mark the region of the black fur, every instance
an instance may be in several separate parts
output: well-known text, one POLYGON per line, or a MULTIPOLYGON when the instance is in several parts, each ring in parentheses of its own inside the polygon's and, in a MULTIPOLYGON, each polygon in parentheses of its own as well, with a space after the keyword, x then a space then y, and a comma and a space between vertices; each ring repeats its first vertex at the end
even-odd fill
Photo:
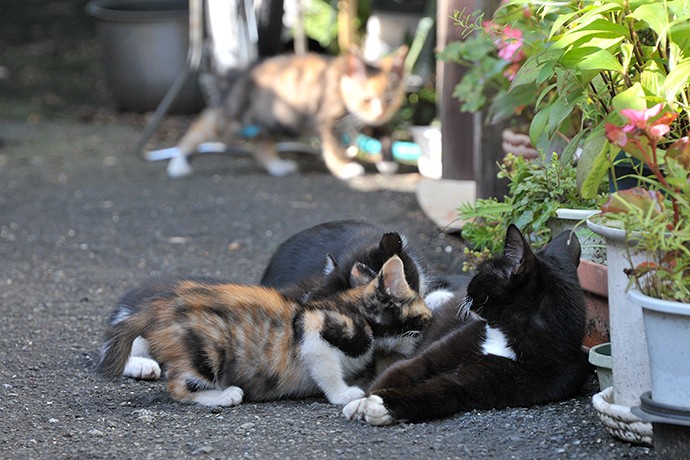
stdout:
POLYGON ((424 266, 419 255, 403 241, 401 235, 395 232, 387 232, 381 227, 370 223, 351 220, 324 223, 310 228, 293 235, 280 245, 271 258, 259 284, 279 289, 284 294, 293 298, 298 298, 308 293, 310 298, 315 298, 328 296, 335 292, 341 292, 351 287, 350 278, 352 268, 358 261, 374 272, 378 272, 382 266, 392 255, 397 254, 403 262, 407 282, 412 289, 424 295, 432 281, 424 278, 428 269, 424 266), (327 254, 335 261, 335 268, 328 276, 324 276, 324 270, 327 254))
POLYGON ((466 299, 461 293, 435 310, 432 324, 426 328, 414 356, 391 366, 369 387, 369 394, 381 396, 385 407, 395 419, 418 421, 442 418, 462 411, 533 405, 566 399, 577 394, 590 368, 581 345, 584 336, 585 320, 584 298, 576 272, 580 254, 580 247, 576 237, 568 232, 559 235, 540 254, 534 255, 516 227, 509 226, 504 254, 482 264, 469 285, 466 299), (515 360, 481 351, 486 337, 487 325, 503 332, 516 356, 515 360), (471 305, 471 311, 463 311, 462 305, 471 305))

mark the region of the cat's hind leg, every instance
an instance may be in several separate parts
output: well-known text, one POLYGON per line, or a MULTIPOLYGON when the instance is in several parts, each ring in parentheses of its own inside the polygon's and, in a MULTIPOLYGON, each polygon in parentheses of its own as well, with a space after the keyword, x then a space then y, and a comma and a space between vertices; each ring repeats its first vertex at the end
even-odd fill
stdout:
POLYGON ((169 392, 173 398, 179 401, 186 401, 196 403, 205 406, 215 407, 216 406, 229 407, 238 405, 242 402, 244 395, 243 390, 236 386, 231 386, 224 388, 218 388, 206 380, 198 376, 191 373, 178 373, 173 370, 169 371, 167 387, 169 392))
POLYGON ((256 161, 272 176, 277 177, 281 177, 293 174, 298 171, 297 165, 294 161, 282 159, 278 156, 275 147, 275 143, 269 140, 263 139, 256 142, 256 144, 253 150, 253 155, 256 161))
POLYGON ((151 358, 148 349, 148 343, 144 338, 140 336, 133 341, 131 353, 123 372, 123 376, 144 380, 158 380, 161 375, 161 369, 158 362, 151 358))
POLYGON ((175 155, 169 162, 167 168, 167 173, 169 177, 174 178, 186 176, 192 173, 193 170, 188 161, 188 156, 195 152, 200 144, 218 138, 220 134, 222 119, 221 109, 215 108, 207 108, 201 114, 193 123, 177 144, 175 155))

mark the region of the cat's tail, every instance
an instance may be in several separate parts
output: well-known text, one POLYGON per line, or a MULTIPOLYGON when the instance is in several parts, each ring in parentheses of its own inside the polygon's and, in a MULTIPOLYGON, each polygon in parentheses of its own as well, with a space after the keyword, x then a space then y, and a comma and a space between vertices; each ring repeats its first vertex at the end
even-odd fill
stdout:
POLYGON ((143 336, 145 331, 149 328, 151 323, 150 312, 146 309, 134 309, 130 308, 125 305, 120 305, 109 325, 106 331, 98 370, 102 375, 112 378, 117 377, 122 375, 126 364, 130 356, 134 340, 139 336, 143 336))

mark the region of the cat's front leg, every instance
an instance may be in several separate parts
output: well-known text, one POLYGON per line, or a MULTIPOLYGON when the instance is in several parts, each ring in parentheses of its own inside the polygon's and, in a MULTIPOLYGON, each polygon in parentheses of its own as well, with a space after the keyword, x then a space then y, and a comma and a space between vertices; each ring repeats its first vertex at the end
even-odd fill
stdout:
POLYGON ((302 358, 311 376, 319 388, 323 391, 330 403, 338 405, 343 405, 363 397, 365 393, 361 388, 354 386, 348 386, 344 379, 344 373, 341 363, 342 353, 322 338, 318 332, 308 332, 303 341, 301 349, 302 358))
POLYGON ((322 146, 322 153, 326 165, 333 175, 343 180, 346 180, 363 175, 365 171, 363 166, 357 163, 348 160, 345 149, 343 145, 338 138, 336 133, 330 128, 325 127, 320 130, 320 138, 322 146))
POLYGON ((370 396, 352 401, 343 408, 343 415, 350 420, 362 420, 369 424, 379 426, 388 425, 394 422, 395 419, 385 406, 382 398, 377 395, 370 395, 370 396))

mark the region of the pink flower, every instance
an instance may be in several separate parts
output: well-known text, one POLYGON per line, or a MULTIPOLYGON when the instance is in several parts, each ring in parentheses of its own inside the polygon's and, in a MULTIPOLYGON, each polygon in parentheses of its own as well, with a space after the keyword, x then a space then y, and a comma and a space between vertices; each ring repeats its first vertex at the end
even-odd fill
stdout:
POLYGON ((605 128, 605 135, 608 140, 612 143, 620 147, 625 147, 628 141, 627 132, 625 131, 625 127, 622 128, 618 126, 611 123, 606 123, 605 128))
POLYGON ((497 40, 498 56, 506 61, 516 63, 522 61, 525 57, 524 52, 521 50, 523 43, 522 39, 523 35, 521 30, 506 25, 503 30, 501 39, 497 40))
POLYGON ((620 111, 621 115, 629 119, 629 123, 622 128, 624 132, 631 133, 636 130, 647 135, 653 141, 657 142, 671 130, 669 125, 677 116, 675 112, 668 111, 660 115, 664 103, 660 103, 650 108, 645 110, 624 109, 620 111))

